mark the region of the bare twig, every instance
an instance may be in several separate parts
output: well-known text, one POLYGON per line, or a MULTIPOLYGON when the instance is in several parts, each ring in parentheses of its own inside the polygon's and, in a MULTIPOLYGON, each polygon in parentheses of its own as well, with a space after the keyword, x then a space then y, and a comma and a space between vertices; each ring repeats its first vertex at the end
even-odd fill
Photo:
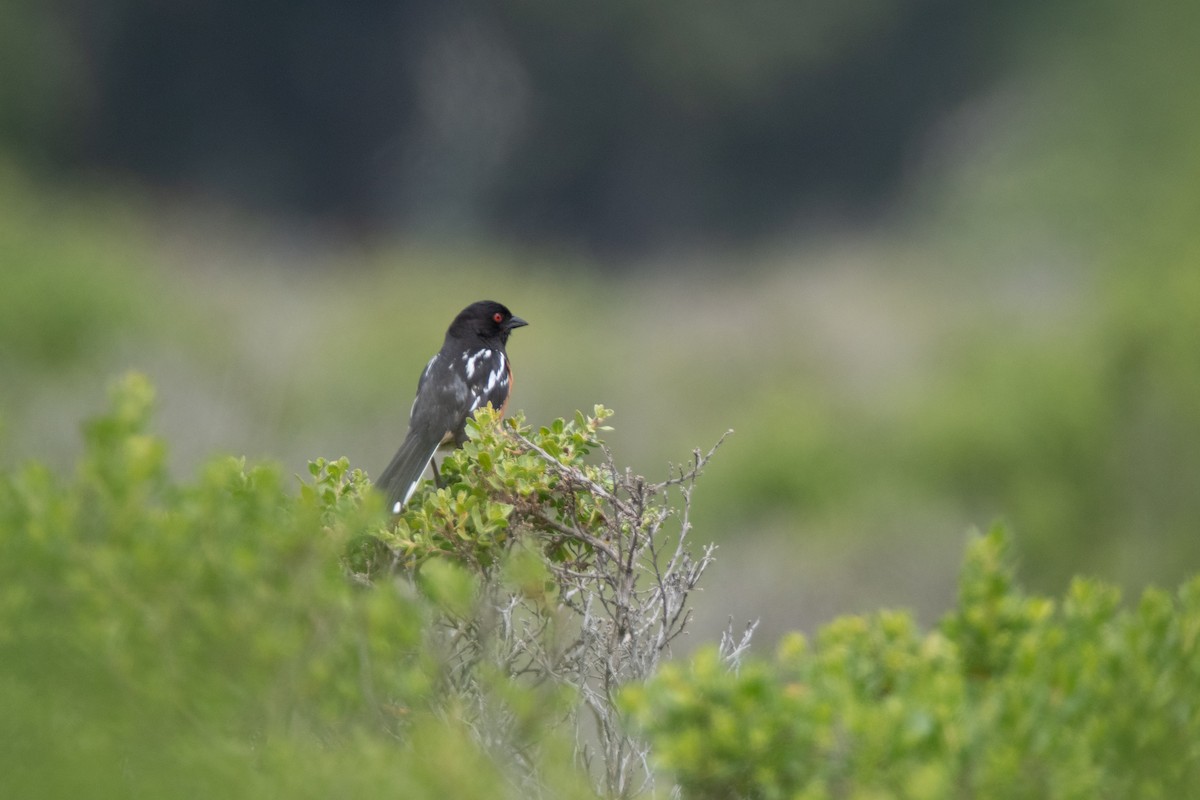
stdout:
MULTIPOLYGON (((519 502, 510 521, 514 532, 554 548, 573 542, 584 545, 562 559, 545 561, 557 589, 552 599, 535 602, 504 592, 494 582, 481 604, 492 609, 470 620, 449 620, 446 642, 456 668, 445 679, 468 697, 478 718, 473 727, 480 740, 514 748, 498 731, 511 730, 518 724, 510 711, 488 707, 486 687, 478 676, 478 665, 487 659, 504 673, 534 685, 570 686, 581 701, 570 718, 575 730, 575 761, 596 778, 607 798, 631 798, 653 790, 648 746, 630 734, 617 711, 616 698, 621 686, 650 677, 692 619, 688 599, 714 558, 715 546, 709 544, 695 557, 690 546, 692 495, 696 481, 728 433, 706 453, 696 450, 687 469, 672 467, 669 479, 655 484, 617 467, 607 450, 599 473, 564 463, 525 436, 509 430, 517 448, 537 455, 557 482, 558 504, 519 502), (585 527, 579 509, 601 510, 585 527)), ((753 624, 736 641, 731 630, 721 640, 721 655, 734 668, 749 645, 753 624)), ((531 797, 542 794, 535 775, 521 783, 531 797)), ((512 755, 531 770, 537 760, 525 751, 512 755)))

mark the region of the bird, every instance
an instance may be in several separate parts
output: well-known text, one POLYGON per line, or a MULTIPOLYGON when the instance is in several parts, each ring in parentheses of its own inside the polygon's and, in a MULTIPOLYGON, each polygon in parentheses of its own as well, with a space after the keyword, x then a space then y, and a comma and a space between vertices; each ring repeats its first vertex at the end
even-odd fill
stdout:
POLYGON ((456 316, 446 332, 442 347, 429 361, 420 377, 410 413, 409 426, 405 439, 374 485, 387 495, 387 507, 397 515, 411 497, 421 476, 441 445, 461 446, 466 440, 466 421, 476 410, 490 403, 500 414, 504 413, 513 385, 512 369, 505 348, 512 331, 528 324, 501 303, 485 300, 470 304, 456 316))

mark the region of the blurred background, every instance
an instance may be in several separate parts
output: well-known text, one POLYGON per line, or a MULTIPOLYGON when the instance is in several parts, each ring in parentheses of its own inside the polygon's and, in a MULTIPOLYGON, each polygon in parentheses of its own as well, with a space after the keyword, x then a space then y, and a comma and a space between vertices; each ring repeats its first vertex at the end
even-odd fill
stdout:
POLYGON ((762 617, 765 637, 882 605, 910 607, 930 622, 949 606, 966 531, 1004 519, 1016 533, 1026 583, 1056 593, 1074 573, 1095 574, 1126 586, 1171 585, 1200 566, 1200 99, 1199 5, 1181 0, 1146 3, 765 0, 635 3, 293 0, 289 3, 8 0, 0 33, 0 457, 8 466, 34 457, 67 474, 79 448, 78 421, 102 408, 107 380, 130 367, 147 371, 161 392, 159 423, 181 480, 216 453, 279 461, 299 474, 308 458, 342 455, 377 474, 402 437, 417 376, 455 312, 474 299, 497 298, 532 323, 509 343, 518 376, 513 404, 537 424, 603 403, 617 410, 610 442, 620 460, 653 478, 734 428, 696 494, 695 537, 720 542, 692 640, 707 640, 726 622, 762 617))

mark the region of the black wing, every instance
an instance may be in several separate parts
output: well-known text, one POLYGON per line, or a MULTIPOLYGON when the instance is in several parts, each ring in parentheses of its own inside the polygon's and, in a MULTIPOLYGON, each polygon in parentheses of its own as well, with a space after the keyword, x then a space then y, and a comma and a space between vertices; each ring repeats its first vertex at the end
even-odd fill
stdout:
POLYGON ((511 386, 511 370, 503 349, 485 347, 466 351, 457 357, 447 357, 444 352, 435 355, 422 373, 410 415, 409 431, 404 441, 375 484, 388 494, 388 504, 393 513, 398 512, 411 496, 421 476, 441 444, 452 439, 459 446, 466 440, 465 427, 467 418, 477 409, 490 403, 497 409, 504 409, 511 386))
POLYGON ((471 391, 463 379, 461 370, 439 353, 432 358, 421 375, 410 415, 409 429, 404 441, 376 482, 376 486, 387 493, 389 507, 395 514, 407 502, 439 445, 454 433, 464 415, 463 409, 471 402, 471 391))

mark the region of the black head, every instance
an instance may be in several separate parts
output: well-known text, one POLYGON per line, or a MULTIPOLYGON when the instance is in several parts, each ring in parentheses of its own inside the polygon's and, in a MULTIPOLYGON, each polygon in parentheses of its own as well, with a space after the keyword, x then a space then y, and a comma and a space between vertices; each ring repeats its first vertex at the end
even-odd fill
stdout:
POLYGON ((447 337, 468 338, 477 337, 486 342, 498 340, 503 346, 514 329, 529 324, 524 320, 514 315, 503 305, 493 301, 480 301, 472 304, 459 313, 447 332, 447 337))

